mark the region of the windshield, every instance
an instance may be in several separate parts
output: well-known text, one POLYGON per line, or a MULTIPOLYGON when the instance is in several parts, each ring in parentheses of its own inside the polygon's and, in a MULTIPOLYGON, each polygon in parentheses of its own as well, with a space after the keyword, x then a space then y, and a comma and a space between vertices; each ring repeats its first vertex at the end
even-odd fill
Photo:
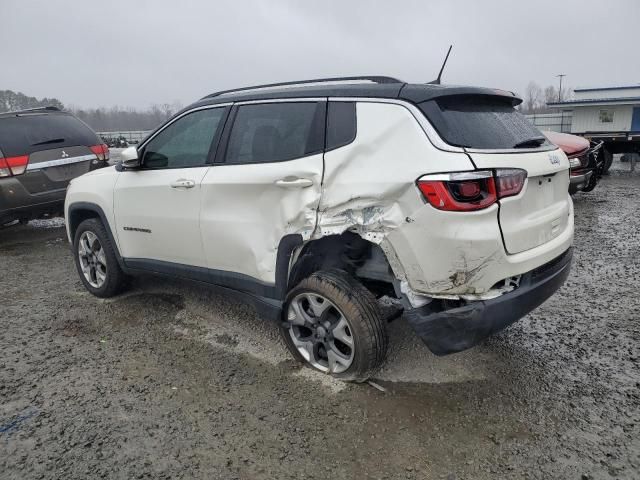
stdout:
POLYGON ((458 96, 443 97, 421 103, 418 106, 432 123, 442 138, 449 144, 453 146, 481 149, 497 149, 530 148, 549 145, 543 134, 512 106, 511 101, 498 97, 471 95, 456 95, 458 96))

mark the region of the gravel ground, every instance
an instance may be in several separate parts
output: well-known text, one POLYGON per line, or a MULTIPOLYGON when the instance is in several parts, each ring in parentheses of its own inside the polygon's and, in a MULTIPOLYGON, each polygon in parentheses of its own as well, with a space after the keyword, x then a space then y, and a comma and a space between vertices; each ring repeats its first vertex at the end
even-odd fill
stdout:
POLYGON ((573 274, 565 286, 533 314, 473 350, 442 358, 433 357, 401 319, 391 324, 391 353, 377 380, 386 393, 367 385, 342 384, 291 362, 273 324, 262 322, 250 308, 203 286, 148 277, 135 279, 130 293, 105 302, 86 294, 75 272, 63 229, 57 222, 38 222, 0 230, 0 429, 0 479, 145 478, 255 479, 260 478, 372 478, 447 479, 542 478, 577 479, 640 478, 640 260, 640 175, 617 170, 591 193, 575 196, 577 232, 573 274))

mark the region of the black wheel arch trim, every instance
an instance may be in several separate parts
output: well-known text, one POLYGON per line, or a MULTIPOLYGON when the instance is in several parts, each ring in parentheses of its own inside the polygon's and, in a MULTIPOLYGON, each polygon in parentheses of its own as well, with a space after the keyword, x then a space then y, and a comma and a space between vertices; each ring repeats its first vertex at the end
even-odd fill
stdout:
POLYGON ((81 218, 77 223, 74 219, 74 214, 81 212, 91 212, 96 214, 101 221, 106 231, 118 262, 121 268, 125 271, 127 270, 124 260, 119 252, 118 245, 112 232, 111 227, 102 208, 97 204, 89 202, 75 202, 70 204, 67 210, 67 221, 69 228, 70 240, 72 244, 77 228, 83 220, 81 218))
POLYGON ((288 234, 283 237, 279 243, 276 261, 276 270, 275 274, 276 286, 276 298, 280 300, 284 299, 289 289, 289 270, 291 257, 295 249, 303 244, 303 237, 299 234, 288 234))

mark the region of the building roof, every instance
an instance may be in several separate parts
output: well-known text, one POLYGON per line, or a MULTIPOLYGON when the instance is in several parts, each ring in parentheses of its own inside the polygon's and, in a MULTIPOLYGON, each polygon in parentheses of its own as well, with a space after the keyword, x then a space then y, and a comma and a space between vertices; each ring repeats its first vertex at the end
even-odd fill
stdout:
POLYGON ((614 105, 635 104, 640 103, 640 96, 636 96, 634 97, 604 98, 598 99, 579 99, 561 102, 557 102, 547 103, 547 106, 552 107, 573 106, 606 105, 614 105))
POLYGON ((623 90, 640 88, 640 83, 638 84, 629 85, 623 86, 624 85, 618 86, 596 87, 579 88, 575 88, 573 92, 587 92, 604 91, 608 91, 623 90))

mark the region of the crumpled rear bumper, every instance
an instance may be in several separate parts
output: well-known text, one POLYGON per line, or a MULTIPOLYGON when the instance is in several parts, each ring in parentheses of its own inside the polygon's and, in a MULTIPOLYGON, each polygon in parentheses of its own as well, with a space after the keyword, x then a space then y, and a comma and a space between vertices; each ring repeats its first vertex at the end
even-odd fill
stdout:
POLYGON ((569 274, 572 257, 572 248, 544 265, 522 275, 519 287, 515 290, 490 300, 471 302, 461 307, 438 311, 430 304, 404 312, 404 316, 430 350, 437 355, 444 355, 461 351, 473 347, 487 337, 503 329, 521 318, 547 300, 565 281, 569 274))

